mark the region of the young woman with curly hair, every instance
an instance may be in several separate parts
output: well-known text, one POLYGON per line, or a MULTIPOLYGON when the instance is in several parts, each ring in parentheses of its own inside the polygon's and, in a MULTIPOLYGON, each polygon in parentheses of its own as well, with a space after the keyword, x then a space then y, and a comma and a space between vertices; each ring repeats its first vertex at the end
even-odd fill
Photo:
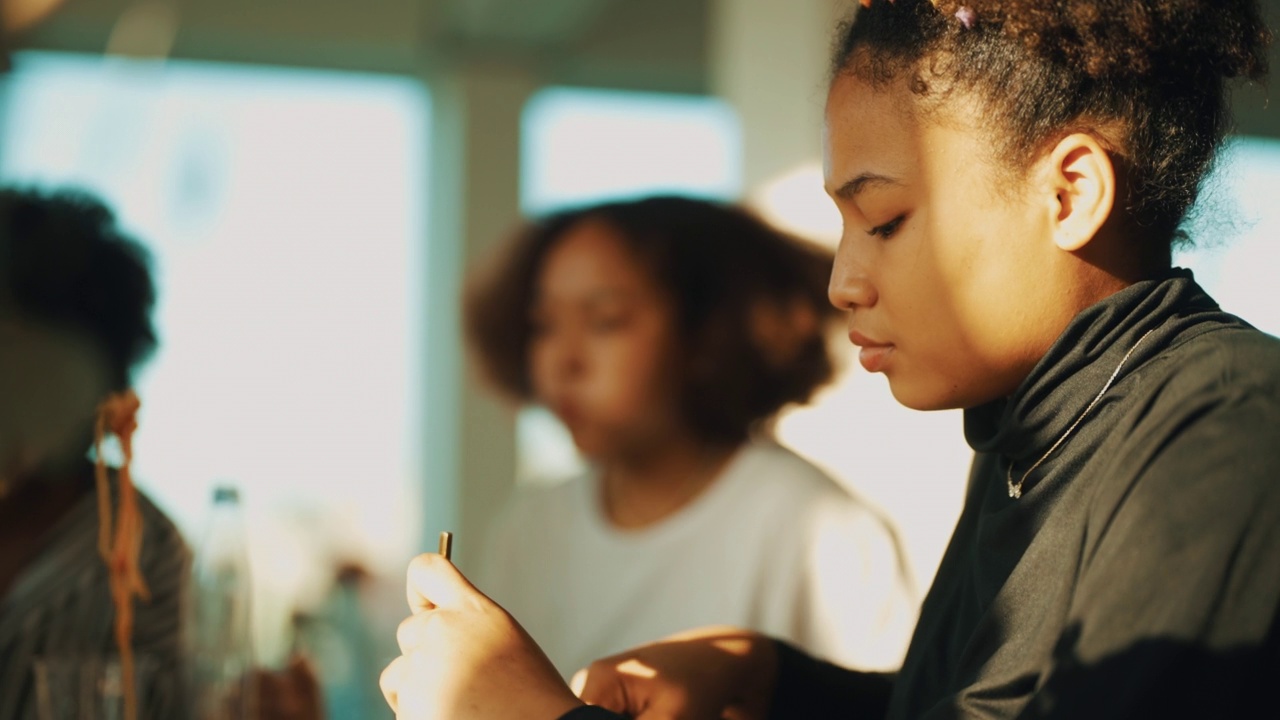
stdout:
POLYGON ((1229 125, 1228 84, 1236 78, 1261 79, 1270 35, 1253 0, 868 0, 841 34, 826 111, 826 184, 845 221, 829 295, 845 311, 864 367, 885 374, 898 401, 915 409, 964 408, 966 438, 975 451, 965 507, 924 605, 903 668, 891 676, 847 671, 755 633, 713 629, 651 645, 594 663, 573 694, 552 678, 514 622, 438 559, 426 555, 410 567, 410 597, 418 613, 401 628, 404 655, 385 675, 389 693, 410 718, 613 718, 612 710, 641 718, 1027 718, 1270 717, 1280 713, 1272 682, 1280 673, 1280 342, 1223 311, 1171 258, 1180 228, 1229 125))

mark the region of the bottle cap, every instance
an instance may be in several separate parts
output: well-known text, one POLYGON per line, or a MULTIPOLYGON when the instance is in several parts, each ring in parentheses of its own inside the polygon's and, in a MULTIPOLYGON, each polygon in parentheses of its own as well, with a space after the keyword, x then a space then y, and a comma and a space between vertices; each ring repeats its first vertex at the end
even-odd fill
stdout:
POLYGON ((226 485, 220 485, 215 487, 214 492, 214 503, 220 503, 239 504, 239 494, 237 488, 226 485))

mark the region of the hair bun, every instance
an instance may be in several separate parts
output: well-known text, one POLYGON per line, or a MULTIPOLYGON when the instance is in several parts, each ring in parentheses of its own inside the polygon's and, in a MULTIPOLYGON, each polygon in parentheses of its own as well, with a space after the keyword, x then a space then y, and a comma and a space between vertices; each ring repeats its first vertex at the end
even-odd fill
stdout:
POLYGON ((931 0, 943 14, 952 15, 962 7, 971 8, 981 23, 999 26, 1027 42, 1037 53, 1052 60, 1070 63, 1096 79, 1161 75, 1173 69, 1181 74, 1209 72, 1224 78, 1247 77, 1260 80, 1267 72, 1267 47, 1272 39, 1256 0, 931 0))

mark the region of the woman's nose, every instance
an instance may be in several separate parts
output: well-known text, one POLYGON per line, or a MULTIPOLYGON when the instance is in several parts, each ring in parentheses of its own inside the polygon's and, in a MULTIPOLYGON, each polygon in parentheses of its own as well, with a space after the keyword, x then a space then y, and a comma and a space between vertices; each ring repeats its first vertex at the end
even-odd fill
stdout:
POLYGON ((554 353, 554 366, 555 374, 562 380, 577 379, 585 372, 585 359, 581 339, 576 337, 566 336, 558 339, 554 353))
POLYGON ((838 309, 849 310, 874 306, 878 299, 878 292, 865 271, 864 265, 856 261, 847 243, 842 242, 836 256, 828 291, 829 301, 838 309))

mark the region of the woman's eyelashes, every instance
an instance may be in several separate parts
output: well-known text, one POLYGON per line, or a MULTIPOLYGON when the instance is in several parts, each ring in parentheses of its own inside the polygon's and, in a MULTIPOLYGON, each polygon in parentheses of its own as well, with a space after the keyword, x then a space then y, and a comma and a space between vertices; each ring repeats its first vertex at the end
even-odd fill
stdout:
POLYGON ((872 228, 867 231, 868 235, 882 237, 880 238, 887 239, 893 236, 898 230, 905 219, 907 215, 903 214, 896 217, 892 220, 888 222, 872 228))

